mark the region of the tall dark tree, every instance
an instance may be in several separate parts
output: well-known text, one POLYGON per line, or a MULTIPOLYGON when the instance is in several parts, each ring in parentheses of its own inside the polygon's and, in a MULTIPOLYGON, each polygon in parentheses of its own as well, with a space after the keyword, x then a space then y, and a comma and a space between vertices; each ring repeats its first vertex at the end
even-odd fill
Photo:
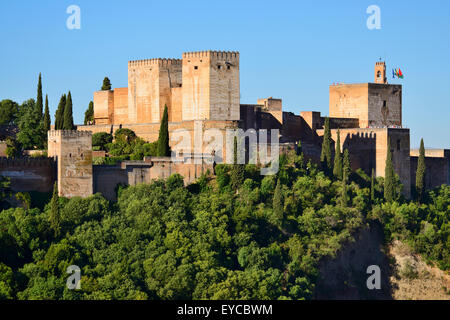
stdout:
POLYGON ((393 165, 391 149, 390 145, 390 141, 388 139, 387 155, 386 160, 385 171, 384 192, 384 197, 387 202, 391 202, 394 201, 395 197, 395 174, 393 165))
POLYGON ((108 77, 105 77, 103 81, 103 84, 101 90, 111 90, 111 86, 112 88, 110 80, 108 77))
POLYGON ((61 231, 61 218, 60 213, 59 200, 57 182, 55 182, 54 186, 52 200, 51 198, 50 205, 50 212, 49 219, 51 229, 55 232, 54 233, 55 237, 58 237, 61 231))
POLYGON ((37 92, 36 109, 36 116, 38 116, 40 121, 42 119, 43 111, 43 103, 42 86, 41 73, 39 73, 39 77, 38 84, 37 92))
POLYGON ((18 121, 18 125, 19 131, 17 135, 17 140, 20 144, 24 150, 29 149, 38 149, 42 148, 42 123, 41 118, 36 117, 36 103, 34 99, 29 99, 23 103, 20 107, 20 116, 18 121))
POLYGON ((238 146, 237 137, 234 137, 234 144, 233 153, 234 151, 233 163, 232 168, 230 174, 230 184, 233 190, 237 191, 244 181, 245 175, 245 164, 239 164, 238 161, 238 146))
POLYGON ((372 167, 371 178, 371 195, 370 200, 371 198, 371 203, 373 204, 375 200, 375 172, 373 168, 372 167))
POLYGON ((55 113, 55 130, 59 130, 63 129, 63 124, 64 120, 63 119, 64 115, 64 111, 66 103, 66 96, 67 95, 63 94, 60 99, 60 101, 58 105, 58 107, 55 113))
POLYGON ((0 101, 0 124, 3 125, 7 125, 16 123, 16 119, 18 118, 19 112, 19 105, 15 102, 11 100, 7 99, 0 101))
POLYGON ((329 174, 333 171, 332 168, 332 154, 331 145, 332 141, 331 137, 330 124, 329 117, 326 117, 325 120, 324 129, 324 133, 322 146, 321 157, 321 161, 323 170, 328 174, 329 174))
POLYGON ((94 119, 94 108, 93 101, 90 101, 89 105, 85 113, 84 122, 85 125, 90 124, 92 124, 94 119))
POLYGON ((335 150, 335 155, 334 164, 333 173, 337 178, 342 180, 343 178, 343 165, 341 152, 340 147, 340 132, 338 128, 337 134, 337 138, 335 150))
POLYGON ((168 121, 168 112, 167 105, 165 105, 160 127, 158 140, 157 153, 158 156, 170 156, 169 140, 168 121))
POLYGON ((342 186, 341 193, 340 202, 343 207, 346 207, 348 203, 348 197, 347 184, 348 178, 345 171, 343 171, 343 177, 341 182, 342 186))
POLYGON ((352 170, 349 156, 349 152, 348 149, 346 149, 344 150, 343 163, 343 179, 346 183, 348 181, 352 170))
POLYGON ((416 174, 416 178, 415 187, 416 185, 417 198, 419 201, 423 201, 423 199, 425 188, 425 178, 426 172, 425 155, 425 151, 423 139, 422 137, 420 144, 419 155, 416 174))
POLYGON ((63 123, 63 130, 72 130, 74 129, 73 112, 73 107, 72 103, 71 92, 69 91, 67 96, 66 103, 65 108, 64 106, 63 123))
POLYGON ((48 95, 46 95, 45 104, 44 116, 43 121, 43 125, 45 133, 47 133, 48 129, 49 131, 51 127, 51 120, 49 110, 48 99, 48 95))
POLYGON ((278 179, 273 198, 273 210, 274 220, 276 221, 277 225, 281 225, 281 223, 283 220, 284 210, 283 197, 281 187, 280 179, 278 179))

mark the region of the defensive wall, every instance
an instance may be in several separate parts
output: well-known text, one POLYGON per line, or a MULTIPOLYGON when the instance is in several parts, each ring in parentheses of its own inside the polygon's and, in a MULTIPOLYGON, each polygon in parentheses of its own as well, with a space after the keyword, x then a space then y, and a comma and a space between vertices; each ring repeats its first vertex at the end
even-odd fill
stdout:
MULTIPOLYGON (((426 189, 432 189, 440 186, 444 184, 450 185, 450 149, 425 149, 425 162, 426 168, 425 181, 425 185, 426 189)), ((410 171, 412 184, 415 184, 417 167, 418 163, 419 154, 419 150, 413 149, 410 153, 411 173, 410 171)))
POLYGON ((16 192, 38 191, 43 192, 48 192, 52 190, 54 182, 56 179, 56 166, 53 159, 43 158, 26 158, 10 159, 2 157, 0 159, 0 176, 2 176, 10 179, 11 185, 11 189, 16 192))
POLYGON ((147 157, 142 161, 124 161, 114 166, 102 165, 94 165, 94 192, 101 192, 108 200, 115 200, 117 195, 117 188, 120 184, 125 185, 135 185, 143 183, 149 183, 153 180, 167 178, 173 174, 177 173, 184 177, 184 181, 185 185, 193 183, 203 174, 209 173, 214 174, 214 166, 212 162, 200 161, 197 164, 195 157, 187 158, 179 158, 174 160, 169 157, 147 157))
MULTIPOLYGON (((409 129, 389 128, 356 128, 352 129, 339 129, 340 133, 341 150, 348 149, 352 170, 363 169, 370 177, 373 168, 377 177, 384 177, 388 146, 388 141, 390 142, 390 146, 394 168, 404 186, 403 193, 406 197, 410 197, 410 187, 411 183, 410 166, 410 134, 409 129)), ((333 141, 337 142, 337 129, 331 129, 331 134, 333 141)), ((323 137, 324 129, 317 129, 317 134, 323 137)))

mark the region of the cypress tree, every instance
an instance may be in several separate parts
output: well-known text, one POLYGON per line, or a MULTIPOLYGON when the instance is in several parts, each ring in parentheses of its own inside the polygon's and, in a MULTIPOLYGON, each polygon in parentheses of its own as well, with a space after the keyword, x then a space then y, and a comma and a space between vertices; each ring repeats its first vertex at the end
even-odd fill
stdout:
POLYGON ((348 203, 347 186, 348 176, 347 178, 346 173, 347 172, 343 171, 343 177, 341 183, 342 183, 341 196, 340 200, 343 207, 346 207, 348 203))
POLYGON ((331 145, 331 139, 330 122, 328 117, 325 118, 324 133, 322 147, 321 156, 321 160, 322 166, 324 171, 328 174, 332 172, 331 145))
POLYGON ((60 99, 60 101, 58 105, 58 107, 55 113, 55 130, 59 130, 63 129, 63 118, 66 101, 66 96, 67 95, 63 94, 60 99))
POLYGON ((72 107, 73 109, 71 94, 70 90, 67 95, 66 104, 64 108, 62 129, 65 130, 72 130, 74 129, 73 116, 72 107))
POLYGON ((337 134, 337 138, 335 152, 334 166, 333 170, 333 174, 339 179, 343 179, 343 168, 342 157, 340 149, 340 132, 338 128, 337 134))
POLYGON ((170 155, 169 142, 168 120, 168 110, 166 105, 165 104, 163 115, 160 126, 158 142, 157 149, 157 155, 162 157, 170 155))
POLYGON ((233 190, 237 191, 239 187, 244 181, 245 165, 243 164, 238 164, 237 149, 237 137, 234 137, 234 158, 230 176, 230 184, 233 190))
POLYGON ((280 179, 278 179, 273 198, 273 214, 276 221, 278 225, 281 225, 281 223, 283 219, 283 210, 284 212, 283 197, 281 187, 280 179))
POLYGON ((345 149, 344 151, 343 164, 343 180, 347 183, 351 173, 351 166, 348 149, 345 149))
POLYGON ((85 125, 94 123, 93 122, 94 110, 93 101, 90 101, 88 108, 85 113, 84 123, 85 125))
POLYGON ((375 175, 374 170, 372 167, 371 180, 371 203, 373 204, 375 200, 375 175))
POLYGON ((48 95, 46 95, 45 104, 45 108, 43 122, 44 131, 46 134, 49 129, 50 131, 51 125, 51 120, 49 111, 48 100, 48 95))
POLYGON ((60 225, 61 221, 60 211, 59 204, 59 198, 58 193, 57 182, 55 182, 54 186, 52 200, 51 198, 50 205, 50 213, 49 218, 50 226, 54 232, 55 237, 59 236, 61 229, 60 225))
POLYGON ((37 92, 36 109, 36 115, 40 121, 42 119, 43 109, 43 103, 42 88, 41 73, 39 73, 39 77, 38 84, 37 92))
POLYGON ((416 184, 417 199, 420 201, 424 200, 423 199, 425 188, 425 176, 426 172, 425 155, 425 151, 423 139, 422 137, 420 145, 418 162, 417 167, 416 176, 416 180, 415 184, 416 184))
POLYGON ((103 84, 101 90, 111 90, 111 83, 108 77, 105 77, 103 81, 103 84))
POLYGON ((393 166, 391 150, 390 146, 390 142, 388 139, 387 155, 385 169, 384 195, 384 197, 387 202, 391 202, 394 200, 395 194, 395 175, 393 166))

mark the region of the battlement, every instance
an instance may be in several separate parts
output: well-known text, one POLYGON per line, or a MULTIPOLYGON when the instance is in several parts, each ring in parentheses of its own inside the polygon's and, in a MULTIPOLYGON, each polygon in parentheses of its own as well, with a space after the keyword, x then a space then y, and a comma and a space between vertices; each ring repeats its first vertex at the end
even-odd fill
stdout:
POLYGON ((221 59, 227 59, 232 60, 239 59, 239 52, 231 51, 215 51, 207 50, 209 51, 188 52, 183 53, 182 56, 183 59, 188 58, 200 58, 204 57, 205 58, 207 57, 221 59))
POLYGON ((375 65, 380 66, 385 66, 385 62, 380 61, 375 63, 377 64, 375 65))
POLYGON ((72 138, 81 137, 85 137, 92 136, 92 132, 90 131, 67 130, 49 130, 48 133, 48 138, 63 137, 68 137, 72 138))
POLYGON ((24 168, 49 167, 53 165, 54 161, 52 158, 9 158, 1 157, 0 160, 0 168, 13 168, 17 167, 24 168))
POLYGON ((179 65, 183 64, 181 59, 163 58, 154 58, 152 59, 136 60, 128 62, 128 67, 147 66, 157 65, 160 66, 179 65))

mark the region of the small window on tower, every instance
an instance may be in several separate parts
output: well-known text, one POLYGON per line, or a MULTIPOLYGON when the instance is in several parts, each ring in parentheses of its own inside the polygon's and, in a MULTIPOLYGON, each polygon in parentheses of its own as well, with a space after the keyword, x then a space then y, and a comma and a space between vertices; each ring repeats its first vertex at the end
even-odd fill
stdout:
POLYGON ((386 107, 387 103, 385 99, 383 102, 383 107, 386 107))
POLYGON ((400 150, 400 141, 398 138, 397 143, 397 150, 400 150))
POLYGON ((227 65, 227 69, 230 70, 231 68, 231 66, 229 65, 227 65))
POLYGON ((377 74, 377 78, 381 78, 381 71, 378 71, 377 74))
POLYGON ((198 66, 194 66, 194 69, 197 70, 198 68, 198 66))
POLYGON ((221 70, 222 66, 221 65, 217 65, 218 69, 221 70))

